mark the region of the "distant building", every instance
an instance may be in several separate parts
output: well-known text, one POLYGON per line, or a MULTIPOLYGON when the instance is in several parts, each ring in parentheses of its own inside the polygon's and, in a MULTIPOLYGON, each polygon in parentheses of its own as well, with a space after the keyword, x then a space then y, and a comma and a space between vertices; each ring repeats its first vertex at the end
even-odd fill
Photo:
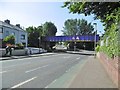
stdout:
MULTIPOLYGON (((25 46, 27 47, 28 42, 26 41, 28 41, 27 36, 27 32, 21 28, 20 24, 18 24, 14 25, 10 24, 10 20, 6 20, 3 22, 4 21, 0 21, 0 43, 2 42, 2 41, 6 36, 13 35, 15 36, 15 44, 20 43, 21 43, 25 46)), ((0 45, 1 48, 2 44, 0 44, 0 45)))

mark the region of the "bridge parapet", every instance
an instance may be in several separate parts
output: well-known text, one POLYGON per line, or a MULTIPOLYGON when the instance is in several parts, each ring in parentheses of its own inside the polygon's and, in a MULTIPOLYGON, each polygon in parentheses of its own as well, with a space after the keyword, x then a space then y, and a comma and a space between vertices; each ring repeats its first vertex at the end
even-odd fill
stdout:
MULTIPOLYGON (((45 41, 54 42, 61 42, 70 41, 83 42, 94 42, 95 40, 95 35, 78 35, 76 36, 49 36, 45 37, 45 41)), ((96 35, 96 41, 97 43, 100 39, 99 35, 96 35)))

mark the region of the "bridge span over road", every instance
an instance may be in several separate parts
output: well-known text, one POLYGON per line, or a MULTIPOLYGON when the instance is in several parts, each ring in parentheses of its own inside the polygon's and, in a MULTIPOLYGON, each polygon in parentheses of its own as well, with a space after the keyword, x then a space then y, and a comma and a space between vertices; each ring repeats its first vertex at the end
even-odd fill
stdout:
POLYGON ((94 36, 96 35, 77 35, 75 36, 50 36, 44 37, 44 42, 68 42, 70 46, 71 49, 73 49, 75 45, 78 49, 85 49, 90 50, 94 50, 94 45, 95 47, 96 41, 97 43, 100 39, 99 35, 94 36))
POLYGON ((99 40, 99 35, 94 36, 96 35, 77 35, 75 36, 49 36, 45 37, 44 41, 45 39, 45 41, 54 42, 63 42, 70 41, 83 42, 94 42, 94 41, 98 42, 99 40))

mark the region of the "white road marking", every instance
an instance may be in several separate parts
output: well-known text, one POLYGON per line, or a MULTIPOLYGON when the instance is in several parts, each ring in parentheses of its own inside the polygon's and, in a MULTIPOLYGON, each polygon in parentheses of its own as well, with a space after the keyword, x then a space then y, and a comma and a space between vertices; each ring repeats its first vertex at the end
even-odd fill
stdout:
POLYGON ((38 77, 34 77, 32 78, 27 80, 16 85, 10 88, 16 88, 21 86, 24 85, 24 84, 29 82, 35 79, 36 78, 38 77))
POLYGON ((28 63, 19 64, 13 65, 6 67, 1 66, 3 67, 1 68, 8 68, 18 66, 28 64, 30 64, 30 62, 26 62, 28 63))
POLYGON ((48 86, 56 82, 57 78, 56 80, 52 81, 52 83, 51 83, 44 88, 46 88, 50 87, 48 86))
POLYGON ((79 57, 75 59, 80 59, 80 57, 79 57))
POLYGON ((9 70, 7 71, 1 71, 0 74, 12 71, 14 70, 9 70))
POLYGON ((66 56, 68 57, 62 57, 65 58, 70 58, 70 56, 66 56))
POLYGON ((48 88, 48 86, 44 87, 47 88, 48 88))
POLYGON ((50 65, 46 65, 44 66, 33 69, 26 71, 24 72, 27 73, 28 73, 36 70, 42 68, 49 66, 50 65))
POLYGON ((1 74, 6 72, 8 71, 3 71, 1 72, 0 73, 1 74))
POLYGON ((72 69, 69 69, 65 72, 68 72, 72 69))

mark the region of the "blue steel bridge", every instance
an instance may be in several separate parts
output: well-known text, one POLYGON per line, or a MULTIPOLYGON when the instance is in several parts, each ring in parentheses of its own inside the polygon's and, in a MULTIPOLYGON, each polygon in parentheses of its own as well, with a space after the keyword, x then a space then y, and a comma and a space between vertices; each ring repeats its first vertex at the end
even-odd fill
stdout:
MULTIPOLYGON (((78 35, 74 36, 49 36, 45 37, 44 41, 45 39, 45 41, 54 42, 63 42, 70 41, 83 42, 95 42, 95 35, 78 35)), ((96 35, 96 42, 98 42, 100 38, 99 35, 96 35)))

